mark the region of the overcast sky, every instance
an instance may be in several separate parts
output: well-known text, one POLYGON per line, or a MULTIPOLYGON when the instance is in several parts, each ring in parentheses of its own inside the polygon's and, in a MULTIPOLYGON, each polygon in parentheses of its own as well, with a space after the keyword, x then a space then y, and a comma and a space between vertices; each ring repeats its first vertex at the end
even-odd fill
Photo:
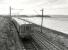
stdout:
POLYGON ((0 0, 0 14, 9 14, 9 6, 11 5, 12 8, 19 9, 25 9, 23 10, 12 10, 12 14, 30 14, 28 15, 32 14, 30 15, 35 14, 41 14, 41 11, 40 11, 43 7, 44 9, 44 14, 48 14, 52 15, 50 14, 54 15, 52 14, 61 15, 68 15, 68 0, 0 0))

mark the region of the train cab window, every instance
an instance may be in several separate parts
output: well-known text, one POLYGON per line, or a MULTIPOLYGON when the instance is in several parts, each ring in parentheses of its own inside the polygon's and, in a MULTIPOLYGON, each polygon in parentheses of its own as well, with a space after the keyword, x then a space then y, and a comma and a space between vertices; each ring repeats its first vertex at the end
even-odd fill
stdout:
POLYGON ((26 29, 24 25, 24 27, 24 32, 26 29))
POLYGON ((20 31, 22 32, 26 32, 31 31, 31 26, 24 26, 21 28, 24 28, 20 31))
POLYGON ((26 30, 29 30, 29 26, 26 26, 26 30))
POLYGON ((30 30, 30 26, 26 26, 26 29, 27 31, 30 30))

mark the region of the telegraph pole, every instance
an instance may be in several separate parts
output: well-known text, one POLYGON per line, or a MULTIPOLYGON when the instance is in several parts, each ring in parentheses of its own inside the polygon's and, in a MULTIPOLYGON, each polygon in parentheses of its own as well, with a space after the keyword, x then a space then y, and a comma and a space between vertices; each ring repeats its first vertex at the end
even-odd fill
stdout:
POLYGON ((42 15, 41 19, 42 17, 41 22, 41 33, 42 33, 43 21, 43 15, 44 9, 40 10, 42 11, 42 15))
POLYGON ((10 11, 10 18, 11 16, 11 6, 9 7, 10 11))

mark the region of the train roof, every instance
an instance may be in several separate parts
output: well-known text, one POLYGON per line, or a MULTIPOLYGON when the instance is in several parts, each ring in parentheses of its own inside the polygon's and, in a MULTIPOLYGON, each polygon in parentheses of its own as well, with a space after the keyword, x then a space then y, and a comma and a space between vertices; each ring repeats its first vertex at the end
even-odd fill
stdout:
POLYGON ((12 19, 13 19, 20 25, 28 25, 33 24, 28 22, 27 22, 23 20, 16 18, 13 17, 12 19))

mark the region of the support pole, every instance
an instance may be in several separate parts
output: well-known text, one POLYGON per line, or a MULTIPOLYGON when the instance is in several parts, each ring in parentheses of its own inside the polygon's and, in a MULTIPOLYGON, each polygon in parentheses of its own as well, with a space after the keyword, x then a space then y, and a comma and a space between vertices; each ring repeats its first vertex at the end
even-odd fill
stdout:
POLYGON ((9 7, 10 11, 10 18, 11 16, 11 6, 9 7))
POLYGON ((43 21, 43 13, 44 9, 40 10, 42 11, 42 15, 41 19, 42 17, 41 22, 41 33, 42 33, 43 21))

